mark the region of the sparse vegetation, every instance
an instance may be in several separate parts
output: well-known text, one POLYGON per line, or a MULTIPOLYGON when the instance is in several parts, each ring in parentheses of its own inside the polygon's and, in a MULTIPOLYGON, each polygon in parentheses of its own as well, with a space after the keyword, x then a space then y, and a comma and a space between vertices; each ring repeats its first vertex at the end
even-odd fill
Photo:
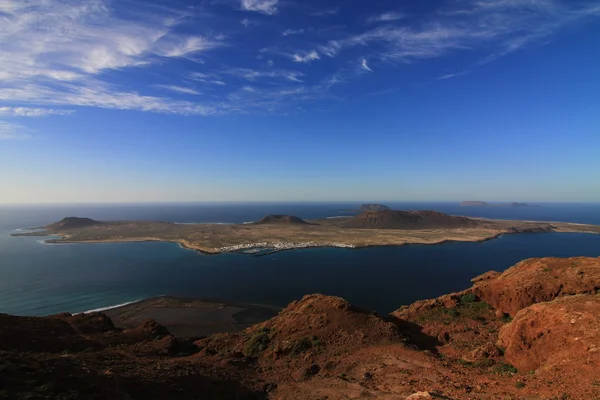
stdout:
POLYGON ((512 317, 508 314, 504 314, 501 319, 504 323, 510 323, 512 321, 512 317))
POLYGON ((462 296, 460 302, 461 304, 465 304, 472 303, 477 301, 477 297, 474 294, 470 293, 471 294, 466 294, 462 296))
POLYGON ((516 368, 513 365, 504 363, 502 364, 497 364, 492 370, 492 372, 497 374, 504 375, 514 374, 518 372, 516 368))
POLYGON ((451 317, 455 317, 459 315, 459 311, 455 308, 448 308, 444 310, 445 314, 449 315, 451 317))
POLYGON ((525 387, 525 383, 521 381, 519 381, 515 383, 515 387, 519 389, 521 389, 525 387))
POLYGON ((475 364, 477 367, 488 368, 494 365, 494 360, 490 359, 486 359, 475 364))
POLYGON ((258 357, 262 352, 268 348, 270 341, 267 331, 263 328, 258 332, 251 337, 246 343, 244 350, 244 355, 250 357, 258 357))
POLYGON ((311 349, 320 347, 322 345, 320 341, 317 336, 312 336, 311 338, 305 337, 294 342, 291 347, 290 353, 292 356, 296 356, 306 352, 311 349))

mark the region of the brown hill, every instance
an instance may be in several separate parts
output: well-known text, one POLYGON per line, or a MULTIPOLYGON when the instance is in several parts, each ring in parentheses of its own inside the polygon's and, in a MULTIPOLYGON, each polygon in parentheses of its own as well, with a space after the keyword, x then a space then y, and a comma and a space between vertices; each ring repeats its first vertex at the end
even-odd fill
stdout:
POLYGON ((267 215, 257 222, 255 224, 282 224, 291 225, 296 224, 300 225, 305 224, 309 224, 301 218, 295 216, 287 215, 267 215))
POLYGON ((88 218, 71 217, 67 217, 55 223, 45 226, 45 228, 49 230, 56 231, 75 229, 79 229, 87 227, 101 224, 101 222, 88 218))
POLYGON ((466 217, 453 216, 436 211, 424 210, 407 211, 393 210, 381 210, 379 211, 368 211, 347 219, 342 222, 343 226, 351 228, 395 229, 423 229, 446 228, 477 227, 483 223, 466 217))

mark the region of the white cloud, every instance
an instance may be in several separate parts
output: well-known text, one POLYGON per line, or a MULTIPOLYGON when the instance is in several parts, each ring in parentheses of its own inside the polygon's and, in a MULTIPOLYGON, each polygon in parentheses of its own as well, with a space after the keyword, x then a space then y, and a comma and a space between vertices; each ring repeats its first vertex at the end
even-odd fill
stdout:
POLYGON ((304 33, 306 31, 303 29, 287 29, 282 32, 282 36, 286 36, 300 34, 304 33))
POLYGON ((322 81, 321 86, 327 89, 328 89, 333 86, 341 83, 345 81, 341 78, 341 77, 336 74, 327 78, 322 81))
POLYGON ((309 28, 293 29, 287 29, 282 32, 282 36, 300 35, 301 34, 308 32, 314 31, 315 28, 313 27, 307 27, 309 28))
POLYGON ((444 80, 448 79, 465 75, 470 73, 472 71, 466 70, 461 72, 455 73, 446 74, 438 77, 437 79, 440 80, 444 80))
POLYGON ((229 109, 227 104, 200 104, 188 101, 177 100, 169 98, 144 95, 131 91, 120 91, 114 86, 95 80, 80 84, 67 83, 63 85, 62 90, 58 90, 40 85, 30 84, 23 85, 18 88, 0 88, 0 101, 5 102, 18 98, 23 102, 28 102, 45 105, 66 105, 127 110, 145 111, 170 114, 193 115, 213 115, 225 113, 229 109))
POLYGON ((157 54, 164 57, 184 57, 193 54, 211 49, 220 45, 218 40, 209 39, 199 36, 190 36, 186 37, 174 37, 163 40, 157 44, 156 53, 157 54))
POLYGON ((319 54, 315 51, 314 50, 304 55, 301 55, 297 53, 293 54, 292 57, 293 61, 297 63, 309 63, 315 60, 316 60, 320 59, 319 54))
POLYGON ((27 128, 17 124, 9 123, 5 121, 0 121, 0 140, 19 140, 28 139, 32 137, 26 132, 28 132, 27 128))
POLYGON ((223 81, 222 81, 219 75, 212 73, 207 74, 207 73, 194 72, 189 75, 189 79, 200 82, 216 85, 225 85, 227 84, 223 81))
POLYGON ((370 72, 374 72, 368 65, 367 60, 364 58, 362 58, 361 61, 361 67, 365 70, 370 72))
POLYGON ((0 116, 27 117, 39 117, 51 115, 68 115, 74 113, 74 110, 55 109, 43 108, 16 107, 15 107, 0 107, 0 116))
POLYGON ((173 19, 156 15, 142 19, 123 19, 116 16, 103 0, 61 1, 32 0, 3 8, 2 25, 0 32, 0 41, 3 45, 3 56, 0 60, 0 77, 10 80, 45 78, 61 81, 75 81, 108 70, 139 66, 158 62, 160 57, 181 57, 209 49, 219 44, 217 40, 203 37, 173 34, 173 19))
MULTIPOLYGON (((415 62, 464 51, 485 52, 481 64, 547 39, 560 29, 600 15, 599 1, 539 0, 463 0, 452 2, 431 13, 411 16, 410 24, 396 22, 402 15, 393 11, 370 17, 375 22, 390 22, 379 26, 345 26, 325 27, 318 21, 301 29, 272 28, 273 35, 257 35, 246 40, 239 39, 239 31, 252 32, 226 25, 232 40, 213 29, 224 21, 214 14, 209 21, 201 20, 204 11, 189 8, 179 11, 139 2, 119 2, 108 0, 40 0, 16 1, 0 0, 0 42, 3 50, 0 60, 0 117, 37 116, 69 113, 60 107, 85 106, 188 115, 214 115, 255 111, 263 107, 270 111, 287 106, 329 97, 328 88, 363 75, 377 59, 388 62, 375 64, 392 68, 398 63, 415 62), (335 75, 313 68, 307 74, 282 68, 287 63, 309 63, 329 56, 335 75), (276 32, 285 36, 298 35, 312 30, 316 33, 308 37, 283 39, 276 32), (164 81, 167 73, 171 84, 160 86, 164 92, 151 91, 164 81), (192 70, 201 67, 187 61, 204 62, 201 73, 192 70), (191 98, 180 95, 206 93, 206 97, 191 98), (274 69, 271 57, 284 57, 274 69), (293 52, 294 48, 315 49, 307 52, 293 52), (355 51, 346 58, 341 58, 351 47, 355 51)), ((274 15, 285 3, 274 0, 225 0, 235 7, 268 15, 274 15)), ((316 16, 335 15, 339 9, 329 9, 309 14, 316 16)), ((255 25, 252 15, 239 21, 245 26, 255 25)), ((438 77, 445 80, 461 74, 457 73, 438 77)))
POLYGON ((369 17, 366 21, 372 23, 381 22, 387 22, 399 20, 404 18, 406 16, 403 14, 398 12, 390 11, 391 12, 386 12, 378 15, 376 16, 369 17))
MULTIPOLYGON (((0 61, 1 98, 8 102, 39 104, 70 105, 93 104, 98 107, 120 108, 116 104, 124 104, 125 108, 131 108, 131 102, 124 102, 123 95, 128 90, 111 92, 116 88, 102 83, 106 72, 135 67, 144 67, 165 62, 169 59, 194 57, 198 54, 223 45, 221 36, 206 36, 175 33, 177 16, 149 8, 136 9, 136 19, 126 19, 106 5, 108 0, 65 0, 61 1, 32 0, 25 2, 14 2, 0 1, 0 42, 3 46, 0 61), (94 101, 89 101, 88 89, 102 87, 94 101)), ((132 108, 145 109, 140 105, 132 108)))
MULTIPOLYGON (((598 7, 577 7, 570 3, 551 0, 464 0, 453 4, 452 8, 442 9, 409 26, 399 26, 389 25, 329 42, 319 48, 322 53, 332 57, 340 53, 344 48, 375 45, 383 46, 383 51, 372 54, 388 61, 405 62, 422 59, 437 58, 456 51, 478 50, 491 51, 487 61, 503 56, 548 37, 566 25, 575 23, 586 17, 598 15, 598 7)), ((390 20, 394 15, 381 14, 382 19, 390 20)))
POLYGON ((342 42, 334 40, 330 40, 327 44, 319 46, 319 49, 321 53, 326 55, 330 57, 333 57, 337 55, 340 50, 345 46, 342 42))
POLYGON ((279 70, 275 70, 261 71, 245 68, 235 68, 224 71, 224 73, 241 78, 251 81, 259 80, 264 78, 281 79, 287 80, 295 82, 303 82, 300 78, 305 75, 299 71, 279 70))
POLYGON ((314 12, 308 14, 311 16, 321 17, 325 17, 329 16, 336 15, 339 13, 339 8, 330 8, 332 9, 327 9, 314 12))
POLYGON ((156 85, 154 86, 160 88, 179 93, 186 94, 195 95, 199 95, 202 93, 192 88, 174 85, 156 85))
POLYGON ((276 14, 278 10, 277 7, 279 0, 241 0, 241 7, 243 10, 252 11, 263 13, 269 15, 276 14))
POLYGON ((244 18, 239 22, 247 28, 251 26, 258 26, 260 23, 258 21, 247 19, 249 18, 244 18))

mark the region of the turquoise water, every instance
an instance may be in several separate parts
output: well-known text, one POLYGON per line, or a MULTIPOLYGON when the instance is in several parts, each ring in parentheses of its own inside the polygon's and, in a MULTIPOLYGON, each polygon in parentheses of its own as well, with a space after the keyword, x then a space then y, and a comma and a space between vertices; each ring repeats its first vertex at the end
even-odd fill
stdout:
MULTIPOLYGON (((253 220, 269 212, 291 213, 307 218, 341 215, 348 205, 184 205, 124 206, 72 206, 37 208, 0 207, 0 312, 23 315, 45 315, 65 311, 76 312, 105 307, 159 295, 171 295, 226 299, 282 306, 308 293, 320 292, 344 297, 357 304, 382 312, 388 312, 418 299, 429 298, 468 287, 472 277, 492 269, 502 270, 525 258, 547 256, 600 256, 600 235, 564 233, 509 235, 483 243, 449 243, 431 246, 418 245, 361 249, 311 249, 283 252, 263 257, 229 254, 206 256, 170 243, 135 243, 46 245, 39 242, 41 238, 8 236, 13 229, 43 225, 68 215, 87 216, 100 219, 147 219, 180 222, 241 222, 253 220)), ((509 212, 517 213, 524 219, 550 219, 600 223, 600 205, 584 205, 577 209, 557 205, 554 211, 550 208, 536 209, 458 209, 464 213, 502 213, 499 217, 514 218, 509 212)), ((443 203, 431 207, 406 207, 443 209, 443 203)))

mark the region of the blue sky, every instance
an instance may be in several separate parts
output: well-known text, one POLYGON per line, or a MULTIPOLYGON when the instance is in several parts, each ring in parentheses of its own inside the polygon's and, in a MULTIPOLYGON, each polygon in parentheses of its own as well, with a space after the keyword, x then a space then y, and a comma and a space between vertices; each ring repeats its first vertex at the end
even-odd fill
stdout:
POLYGON ((354 201, 399 200, 600 201, 600 1, 582 0, 321 1, 273 0, 142 1, 132 0, 34 0, 23 2, 0 1, 0 203, 60 202, 207 201, 354 201))

